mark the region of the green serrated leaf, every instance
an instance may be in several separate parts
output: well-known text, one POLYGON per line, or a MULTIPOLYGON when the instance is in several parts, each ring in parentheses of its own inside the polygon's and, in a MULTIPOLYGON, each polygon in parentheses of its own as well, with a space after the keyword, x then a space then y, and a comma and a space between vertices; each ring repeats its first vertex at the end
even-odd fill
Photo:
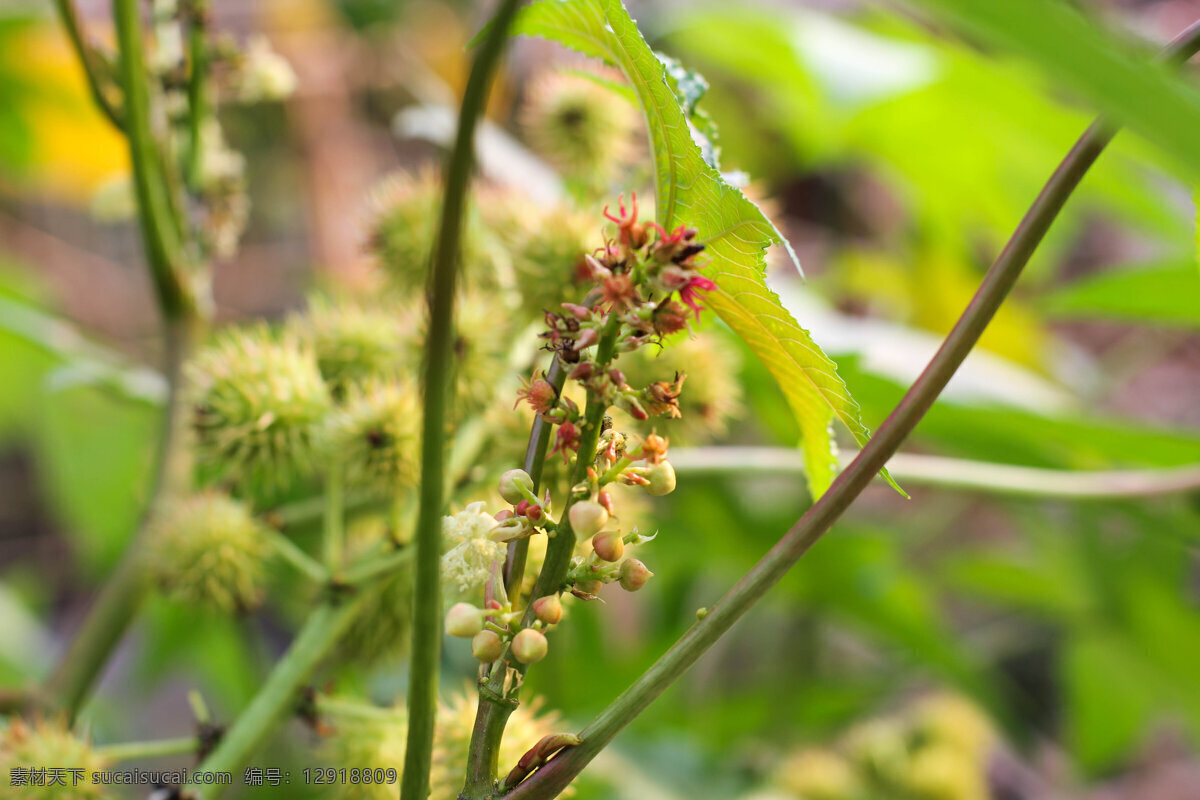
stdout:
MULTIPOLYGON (((646 118, 652 149, 656 181, 658 222, 666 229, 685 223, 700 230, 712 261, 708 274, 718 286, 706 296, 707 303, 757 354, 782 388, 801 428, 811 493, 818 498, 831 483, 837 467, 830 424, 837 417, 861 445, 870 437, 857 404, 836 372, 836 366, 797 323, 765 283, 764 252, 769 245, 782 244, 798 268, 798 261, 782 235, 752 202, 722 178, 717 169, 705 161, 667 69, 651 49, 619 0, 540 0, 525 8, 515 25, 515 32, 549 39, 620 68, 638 96, 646 118)), ((902 494, 885 470, 882 474, 902 494)))

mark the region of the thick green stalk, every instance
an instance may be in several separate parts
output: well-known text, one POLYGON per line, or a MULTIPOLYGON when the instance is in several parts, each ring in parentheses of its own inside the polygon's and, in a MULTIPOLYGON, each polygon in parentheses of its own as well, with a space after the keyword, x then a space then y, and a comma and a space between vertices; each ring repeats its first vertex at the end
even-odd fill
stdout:
POLYGON ((454 356, 452 324, 453 308, 459 266, 464 210, 474 159, 474 133, 507 41, 509 29, 520 0, 502 1, 476 56, 464 93, 454 146, 449 156, 445 177, 445 192, 438 236, 431 265, 429 284, 429 328, 426 342, 421 484, 416 539, 415 594, 408 702, 409 724, 401 789, 401 800, 426 800, 429 793, 432 750, 437 706, 438 670, 441 640, 441 597, 440 586, 441 520, 445 504, 444 477, 446 409, 451 400, 450 381, 454 356))
MULTIPOLYGON (((627 725, 676 680, 749 609, 802 557, 845 511, 884 466, 923 417, 977 342, 1075 188, 1116 132, 1115 126, 1100 119, 1082 135, 1043 188, 945 341, 889 417, 846 470, 755 567, 722 598, 658 660, 579 734, 583 744, 562 751, 531 777, 504 796, 509 800, 547 800, 558 796, 598 753, 627 725)), ((1200 48, 1200 24, 1195 24, 1168 47, 1168 59, 1185 58, 1200 48)))
MULTIPOLYGON (((258 749, 283 720, 295 712, 302 698, 302 691, 316 667, 333 649, 354 619, 369 592, 358 592, 352 596, 329 599, 321 604, 307 620, 290 647, 253 700, 226 732, 215 749, 198 767, 197 771, 234 772, 242 768, 247 758, 258 749)), ((194 785, 188 787, 196 800, 215 800, 227 787, 212 785, 194 785)))

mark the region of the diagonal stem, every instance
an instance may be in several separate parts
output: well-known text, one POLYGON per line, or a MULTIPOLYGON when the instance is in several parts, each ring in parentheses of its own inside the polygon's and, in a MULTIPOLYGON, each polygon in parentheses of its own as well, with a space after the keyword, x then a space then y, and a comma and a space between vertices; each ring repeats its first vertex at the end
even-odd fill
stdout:
POLYGON ((123 127, 122 111, 114 102, 109 92, 115 89, 111 81, 111 76, 106 75, 101 55, 86 39, 82 27, 82 22, 73 0, 55 0, 56 9, 65 31, 84 71, 86 80, 96 106, 107 119, 119 130, 123 127))
POLYGON ((440 569, 442 516, 445 502, 444 479, 446 405, 451 401, 450 372, 454 361, 452 323, 455 289, 459 265, 464 209, 474 158, 474 135, 477 122, 482 115, 494 74, 507 42, 508 32, 520 0, 505 0, 500 5, 476 57, 463 95, 454 147, 447 162, 444 199, 439 231, 430 270, 429 295, 430 320, 426 346, 421 481, 416 539, 415 596, 408 701, 409 723, 401 791, 402 800, 425 800, 428 794, 436 710, 441 631, 440 569))
MULTIPOLYGON (((886 421, 845 471, 769 552, 718 603, 604 711, 580 732, 582 744, 562 751, 534 775, 504 796, 509 800, 546 800, 557 796, 617 734, 671 685, 789 570, 842 515, 888 461, 926 413, 977 342, 1075 188, 1114 135, 1117 127, 1102 118, 1089 127, 1057 168, 986 275, 981 286, 933 358, 886 421)), ((1200 23, 1195 24, 1174 40, 1165 53, 1169 61, 1182 61, 1200 49, 1200 23)))

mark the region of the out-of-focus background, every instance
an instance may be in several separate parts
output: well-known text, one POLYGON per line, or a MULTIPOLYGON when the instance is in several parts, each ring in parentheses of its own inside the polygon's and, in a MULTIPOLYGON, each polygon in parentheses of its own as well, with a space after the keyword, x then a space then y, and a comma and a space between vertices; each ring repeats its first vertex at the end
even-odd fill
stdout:
MULTIPOLYGON (((1026 498, 916 484, 907 502, 881 484, 703 661, 632 726, 580 787, 578 797, 856 799, 881 774, 915 800, 1042 798, 1190 800, 1200 794, 1200 571, 1200 494, 1080 501, 1026 498)), ((701 103, 719 126, 723 169, 745 172, 747 190, 790 237, 807 275, 802 283, 784 258, 772 260, 771 285, 838 364, 870 427, 877 427, 949 328, 1037 191, 1090 118, 1090 111, 1026 64, 976 51, 896 5, 815 0, 783 3, 634 2, 630 8, 652 45, 704 74, 712 86, 701 103)), ((121 554, 140 516, 157 421, 159 329, 129 204, 125 144, 94 109, 80 70, 48 3, 7 2, 0 9, 0 685, 21 686, 43 675, 121 554)), ((980 462, 1074 470, 1161 468, 1200 463, 1200 290, 1191 188, 1170 177, 1153 147, 1123 134, 1087 178, 969 362, 905 449, 980 462)), ((213 1, 213 28, 241 43, 264 36, 295 70, 296 91, 283 102, 221 103, 226 141, 244 154, 250 212, 240 250, 214 265, 217 320, 282 319, 315 286, 364 285, 372 268, 365 245, 370 193, 385 173, 436 164, 468 64, 466 45, 486 16, 478 4, 368 0, 213 1)), ((658 655, 805 510, 797 473, 771 474, 752 462, 721 470, 722 455, 696 450, 675 494, 642 512, 657 529, 655 579, 645 592, 574 610, 532 688, 572 726, 585 722, 658 655)), ((229 720, 247 701, 290 637, 294 617, 271 608, 230 621, 156 599, 119 651, 85 717, 95 738, 110 742, 180 734, 191 723, 186 691, 199 688, 219 718, 229 720)), ((551 73, 586 68, 584 61, 544 41, 518 40, 495 90, 480 148, 486 177, 544 199, 564 191, 527 109, 551 73)), ((709 345, 688 352, 689 389, 708 392, 724 422, 678 444, 792 447, 799 436, 782 396, 751 354, 716 327, 709 345)), ((1200 16, 1195 0, 1085 1, 1076 5, 1149 42, 1162 42, 1200 16)), ((107 3, 80 1, 81 18, 96 39, 111 41, 107 3)), ((306 758, 280 743, 266 761, 306 758)), ((624 155, 645 162, 644 143, 624 155)))

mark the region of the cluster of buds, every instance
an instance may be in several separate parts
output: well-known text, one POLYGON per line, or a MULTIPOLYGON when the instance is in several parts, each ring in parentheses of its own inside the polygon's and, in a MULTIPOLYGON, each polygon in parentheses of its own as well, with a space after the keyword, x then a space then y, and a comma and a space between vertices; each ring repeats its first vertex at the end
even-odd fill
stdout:
POLYGON ((653 574, 641 560, 627 556, 628 549, 640 546, 654 539, 655 535, 643 535, 635 529, 626 535, 617 531, 602 531, 592 536, 592 551, 585 556, 574 556, 564 586, 575 596, 583 600, 595 600, 602 584, 617 583, 626 591, 635 592, 645 586, 653 574))
POLYGON ((445 621, 445 630, 449 635, 471 639, 472 654, 484 664, 494 662, 502 656, 506 647, 517 662, 527 665, 541 661, 548 653, 548 642, 545 632, 548 628, 559 623, 564 615, 562 605, 558 595, 549 595, 536 600, 531 604, 532 623, 522 628, 521 621, 526 615, 525 609, 517 610, 494 599, 486 602, 484 608, 478 608, 468 603, 457 603, 449 609, 445 621))
MULTIPOLYGON (((544 344, 568 370, 568 377, 578 382, 590 395, 607 406, 615 406, 642 422, 653 416, 680 418, 679 398, 686 376, 676 373, 671 381, 655 381, 637 389, 629 384, 623 371, 614 365, 617 357, 687 328, 692 318, 699 319, 701 293, 716 289, 714 282, 700 274, 702 266, 697 260, 705 246, 696 240, 697 231, 681 226, 669 234, 654 222, 639 222, 635 195, 628 209, 621 198, 618 215, 605 214, 617 227, 617 238, 585 257, 585 275, 594 285, 587 304, 563 303, 561 313, 545 312, 544 344)), ((566 461, 579 448, 581 416, 580 409, 543 375, 536 372, 519 390, 517 402, 526 401, 540 418, 558 426, 554 448, 566 461)))

